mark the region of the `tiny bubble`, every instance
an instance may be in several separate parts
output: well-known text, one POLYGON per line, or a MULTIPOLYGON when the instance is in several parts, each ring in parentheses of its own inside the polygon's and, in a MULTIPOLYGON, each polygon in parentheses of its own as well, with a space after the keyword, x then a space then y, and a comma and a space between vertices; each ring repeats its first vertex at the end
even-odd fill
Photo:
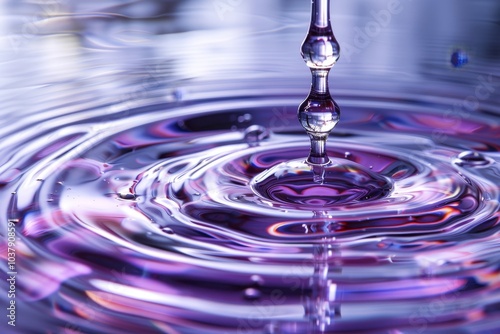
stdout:
POLYGON ((176 233, 169 227, 165 227, 161 229, 163 230, 162 231, 166 233, 167 234, 172 235, 176 233))
POLYGON ((456 50, 452 53, 451 60, 451 64, 456 68, 460 68, 464 66, 469 63, 469 58, 466 52, 462 50, 456 50))
POLYGON ((119 198, 126 200, 134 200, 138 197, 135 194, 131 193, 127 190, 123 191, 119 191, 117 195, 119 196, 119 198))
POLYGON ((181 89, 176 89, 174 93, 174 95, 177 101, 182 101, 184 97, 185 94, 183 90, 181 89))
POLYGON ((136 196, 133 194, 119 194, 120 198, 126 200, 132 200, 136 199, 136 196))
POLYGON ((247 122, 252 120, 252 115, 248 113, 238 117, 238 122, 240 123, 247 122))
POLYGON ((248 145, 252 147, 257 146, 258 146, 261 141, 266 139, 269 138, 270 134, 269 130, 266 128, 262 126, 258 125, 252 125, 245 130, 244 134, 244 138, 248 145))
POLYGON ((347 159, 351 158, 352 155, 351 152, 345 152, 345 158, 347 159))
POLYGON ((262 286, 264 283, 264 282, 263 278, 259 275, 252 275, 250 279, 251 279, 252 283, 253 283, 258 286, 262 286))
POLYGON ((245 299, 250 300, 256 300, 260 298, 261 297, 261 293, 258 289, 252 288, 247 288, 246 290, 245 288, 244 295, 245 299))

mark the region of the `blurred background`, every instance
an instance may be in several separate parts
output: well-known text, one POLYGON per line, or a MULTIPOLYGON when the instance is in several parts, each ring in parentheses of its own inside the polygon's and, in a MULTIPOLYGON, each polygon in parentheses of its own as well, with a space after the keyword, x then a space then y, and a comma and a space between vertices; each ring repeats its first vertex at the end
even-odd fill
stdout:
MULTIPOLYGON (((123 95, 137 93, 137 84, 155 86, 211 80, 238 81, 245 78, 279 78, 294 77, 306 90, 309 85, 309 74, 299 54, 299 47, 308 28, 310 13, 310 0, 144 0, 140 1, 112 0, 103 1, 45 0, 20 1, 5 0, 0 3, 1 24, 0 57, 2 68, 2 88, 12 94, 24 94, 16 89, 45 84, 77 82, 100 87, 93 93, 104 99, 120 100, 123 95)), ((342 49, 341 59, 332 73, 333 88, 348 85, 355 87, 379 87, 382 81, 418 82, 440 80, 475 86, 477 73, 499 74, 500 42, 500 2, 492 0, 445 0, 437 2, 430 0, 341 0, 332 2, 332 24, 342 49)))

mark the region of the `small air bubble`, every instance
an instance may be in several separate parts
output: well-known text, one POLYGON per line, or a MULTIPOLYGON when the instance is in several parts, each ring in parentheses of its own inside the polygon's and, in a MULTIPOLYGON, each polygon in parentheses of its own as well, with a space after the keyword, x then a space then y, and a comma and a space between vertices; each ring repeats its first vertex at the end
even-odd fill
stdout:
POLYGON ((351 152, 345 152, 345 159, 350 159, 352 156, 351 152))

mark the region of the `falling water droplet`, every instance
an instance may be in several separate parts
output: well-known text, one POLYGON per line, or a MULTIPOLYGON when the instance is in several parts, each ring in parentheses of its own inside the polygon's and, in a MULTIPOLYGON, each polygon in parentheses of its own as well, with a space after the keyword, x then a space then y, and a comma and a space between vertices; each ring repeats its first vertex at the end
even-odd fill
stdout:
POLYGON ((471 151, 466 151, 459 154, 458 157, 453 160, 454 164, 460 167, 471 168, 487 167, 494 163, 494 162, 491 158, 487 157, 480 153, 471 151))
POLYGON ((329 71, 337 61, 340 55, 340 47, 336 40, 331 27, 329 10, 330 4, 329 0, 312 0, 312 9, 311 24, 307 35, 302 45, 301 53, 304 60, 311 71, 312 77, 312 83, 310 92, 307 98, 298 108, 298 117, 301 124, 308 134, 311 141, 311 149, 307 161, 312 164, 321 165, 326 165, 329 161, 325 147, 328 136, 340 119, 340 108, 332 98, 329 91, 328 80, 329 71))

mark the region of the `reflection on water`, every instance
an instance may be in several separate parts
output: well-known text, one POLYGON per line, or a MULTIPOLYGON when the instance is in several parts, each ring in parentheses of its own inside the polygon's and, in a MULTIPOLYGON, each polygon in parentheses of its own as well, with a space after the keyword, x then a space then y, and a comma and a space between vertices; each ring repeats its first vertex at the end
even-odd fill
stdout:
MULTIPOLYGON (((1 116, 0 121, 0 217, 2 241, 2 291, 14 290, 16 328, 5 315, 0 323, 1 333, 459 333, 496 333, 500 328, 499 261, 500 108, 499 34, 500 4, 496 1, 335 1, 331 4, 334 29, 343 53, 331 77, 332 95, 343 108, 342 118, 328 145, 328 155, 337 160, 333 185, 252 188, 255 177, 276 164, 308 156, 308 140, 295 115, 310 86, 310 75, 298 53, 309 22, 310 1, 295 0, 123 1, 9 1, 0 3, 1 116), (467 55, 467 63, 452 65, 457 50, 467 55), (353 193, 352 184, 372 189, 366 193, 353 193), (17 239, 9 240, 9 232, 16 231, 17 239), (366 182, 366 174, 379 182, 366 182)), ((2 306, 14 299, 2 292, 2 306)), ((308 175, 277 175, 280 180, 308 175)))

